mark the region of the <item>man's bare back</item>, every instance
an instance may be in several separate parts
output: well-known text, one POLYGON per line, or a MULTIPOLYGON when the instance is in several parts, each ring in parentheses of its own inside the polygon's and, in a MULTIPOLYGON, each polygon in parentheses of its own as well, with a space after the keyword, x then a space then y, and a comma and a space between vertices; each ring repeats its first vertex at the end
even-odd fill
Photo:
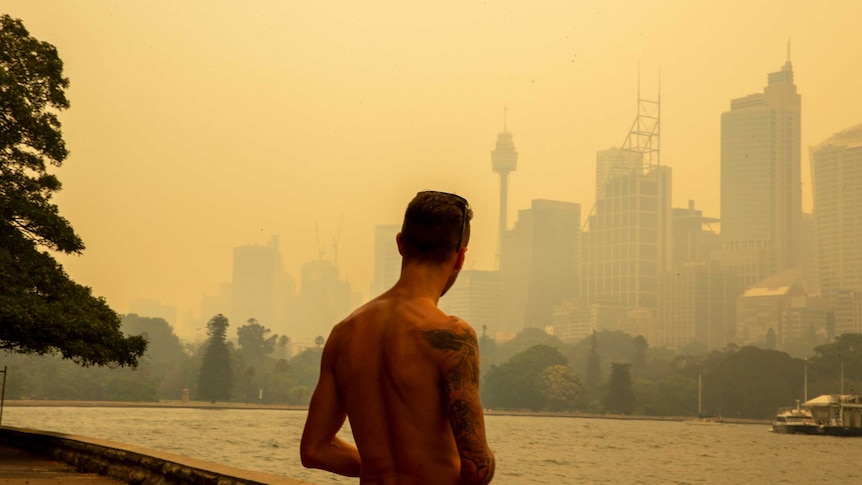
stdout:
POLYGON ((319 381, 311 402, 301 447, 301 456, 305 465, 360 478, 360 484, 485 484, 490 482, 494 471, 494 459, 486 441, 483 415, 479 395, 479 361, 476 335, 471 326, 458 318, 447 316, 436 307, 438 299, 453 283, 462 265, 465 247, 444 264, 404 264, 400 281, 392 289, 361 307, 333 328, 324 348, 319 381), (357 447, 334 437, 348 416, 357 447))

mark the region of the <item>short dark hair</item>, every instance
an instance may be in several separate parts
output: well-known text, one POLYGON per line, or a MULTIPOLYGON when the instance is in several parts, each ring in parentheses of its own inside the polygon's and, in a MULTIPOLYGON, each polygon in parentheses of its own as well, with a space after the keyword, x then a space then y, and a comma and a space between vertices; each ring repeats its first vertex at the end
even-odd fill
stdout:
POLYGON ((455 194, 433 191, 424 191, 418 193, 407 206, 401 231, 401 242, 404 259, 435 263, 443 263, 454 253, 467 246, 470 235, 470 223, 473 213, 466 199, 455 194))

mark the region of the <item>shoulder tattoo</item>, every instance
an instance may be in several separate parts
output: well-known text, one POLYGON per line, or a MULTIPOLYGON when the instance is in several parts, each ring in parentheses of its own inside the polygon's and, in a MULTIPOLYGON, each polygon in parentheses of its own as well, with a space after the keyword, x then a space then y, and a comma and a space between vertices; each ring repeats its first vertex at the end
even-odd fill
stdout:
POLYGON ((477 363, 477 341, 474 335, 465 328, 460 334, 450 330, 433 330, 420 332, 423 338, 433 348, 451 353, 456 362, 446 379, 454 391, 460 391, 464 382, 477 386, 479 382, 479 371, 477 363))

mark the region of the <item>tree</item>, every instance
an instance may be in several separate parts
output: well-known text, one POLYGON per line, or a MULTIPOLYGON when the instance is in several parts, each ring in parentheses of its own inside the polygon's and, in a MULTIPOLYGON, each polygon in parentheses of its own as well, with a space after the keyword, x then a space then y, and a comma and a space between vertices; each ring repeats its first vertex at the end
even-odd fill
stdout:
MULTIPOLYGON (((773 416, 777 407, 792 405, 796 399, 802 399, 804 390, 804 360, 794 359, 784 352, 747 346, 739 349, 713 353, 702 365, 703 390, 702 395, 703 408, 708 412, 727 417, 738 417, 764 419, 773 416)), ((692 381, 692 395, 696 395, 696 373, 692 381)))
POLYGON ((292 358, 289 362, 292 373, 299 385, 314 389, 316 385, 319 377, 320 363, 323 351, 319 348, 308 348, 292 358))
POLYGON ((266 336, 272 331, 262 325, 255 319, 251 317, 246 325, 237 328, 237 332, 238 342, 240 350, 245 355, 248 360, 255 361, 274 352, 275 346, 278 340, 278 335, 266 336))
POLYGON ((156 361, 175 361, 182 360, 185 356, 182 344, 169 323, 161 318, 157 318, 140 316, 134 313, 121 316, 122 331, 129 335, 140 335, 148 340, 149 344, 145 356, 156 361))
POLYGON ((53 45, 32 38, 20 20, 4 15, 0 18, 0 348, 22 353, 44 354, 57 353, 82 365, 114 365, 135 367, 146 348, 146 340, 139 336, 125 337, 120 329, 120 318, 102 299, 92 296, 90 288, 74 283, 47 250, 79 255, 84 249, 83 242, 50 199, 62 187, 56 176, 48 172, 48 164, 59 167, 68 155, 61 133, 57 112, 70 107, 64 91, 70 83, 62 74, 63 65, 53 45))
POLYGON ((630 414, 634 408, 634 394, 631 376, 631 364, 627 363, 612 363, 612 367, 611 374, 608 386, 608 390, 603 403, 608 412, 623 414, 630 414))
POLYGON ((632 340, 634 348, 633 362, 632 360, 633 367, 639 370, 643 370, 646 366, 646 359, 647 351, 649 346, 647 340, 643 336, 639 335, 632 340))
POLYGON ((496 348, 495 353, 496 360, 494 362, 499 364, 508 361, 515 355, 537 345, 544 345, 560 349, 564 345, 558 337, 549 334, 540 328, 528 327, 521 331, 512 339, 502 344, 496 348))
POLYGON ((487 326, 483 325, 483 330, 482 335, 478 340, 480 363, 480 371, 482 376, 484 376, 494 363, 496 358, 496 341, 486 334, 487 326))
POLYGON ((545 402, 543 407, 551 411, 571 411, 583 408, 586 395, 586 389, 579 377, 569 366, 560 364, 545 368, 541 373, 542 391, 545 402))
POLYGON ((279 355, 277 356, 281 359, 286 359, 291 357, 290 353, 289 348, 291 341, 289 337, 285 335, 281 335, 278 339, 279 355))
POLYGON ((601 360, 598 353, 598 345, 597 336, 594 330, 591 336, 589 351, 586 364, 586 386, 594 393, 602 379, 601 360))
POLYGON ((229 324, 228 319, 220 313, 210 319, 207 325, 208 338, 204 352, 199 377, 198 391, 200 399, 212 401, 226 401, 230 399, 233 385, 230 350, 226 342, 226 334, 229 324))
POLYGON ((141 366, 158 388, 158 397, 165 399, 177 399, 181 397, 183 388, 190 384, 189 380, 191 365, 190 358, 170 324, 162 318, 154 318, 139 316, 133 313, 122 316, 122 331, 129 335, 140 335, 148 340, 148 348, 143 357, 141 366))
POLYGON ((545 405, 544 387, 545 381, 542 376, 545 369, 558 365, 566 366, 567 360, 557 349, 546 345, 540 344, 529 348, 515 355, 508 361, 498 366, 493 366, 486 374, 482 390, 482 401, 490 407, 508 409, 518 409, 541 410, 545 405))

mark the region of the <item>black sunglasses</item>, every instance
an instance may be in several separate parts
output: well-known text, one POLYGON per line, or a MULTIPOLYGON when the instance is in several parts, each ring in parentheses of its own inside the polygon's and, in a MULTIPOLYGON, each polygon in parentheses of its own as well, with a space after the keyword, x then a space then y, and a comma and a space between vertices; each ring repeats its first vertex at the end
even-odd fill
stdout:
POLYGON ((455 251, 460 251, 466 227, 469 207, 469 203, 465 198, 455 194, 438 191, 422 191, 417 194, 417 196, 421 194, 433 194, 455 199, 455 201, 459 204, 462 211, 462 224, 458 240, 455 251))

